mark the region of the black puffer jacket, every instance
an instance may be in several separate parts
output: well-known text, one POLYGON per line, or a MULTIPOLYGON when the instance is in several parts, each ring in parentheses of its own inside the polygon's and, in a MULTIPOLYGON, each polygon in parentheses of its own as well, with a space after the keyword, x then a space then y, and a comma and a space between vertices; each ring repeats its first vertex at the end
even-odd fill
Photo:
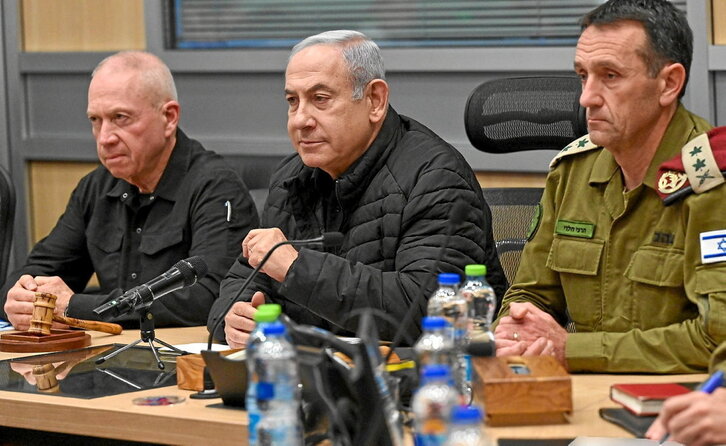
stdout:
MULTIPOLYGON (((452 204, 463 201, 468 209, 464 222, 455 228, 438 270, 462 274, 464 266, 471 263, 482 263, 488 266, 488 279, 501 299, 506 287, 506 281, 496 253, 491 230, 491 213, 483 198, 474 174, 459 152, 418 122, 398 114, 390 107, 383 126, 372 146, 334 183, 338 204, 344 214, 339 228, 326 228, 323 222, 322 200, 317 190, 317 176, 326 174, 318 169, 306 167, 297 155, 284 159, 271 181, 270 192, 262 217, 262 227, 279 227, 289 239, 304 239, 319 236, 321 232, 338 230, 345 235, 342 246, 327 253, 302 248, 282 284, 261 273, 240 300, 249 300, 254 291, 264 291, 268 301, 282 304, 283 312, 299 323, 315 325, 343 335, 353 335, 357 326, 357 319, 349 316, 356 309, 373 308, 388 314, 396 324, 377 322, 381 339, 391 339, 409 307, 422 293, 428 298, 436 284, 433 277, 440 248, 445 244, 452 204)), ((221 284, 220 296, 210 312, 209 327, 213 325, 230 299, 234 298, 251 270, 243 258, 239 258, 221 284)), ((408 334, 410 343, 420 334, 420 320, 425 315, 427 299, 423 299, 408 334)), ((224 340, 223 327, 214 336, 224 340)))

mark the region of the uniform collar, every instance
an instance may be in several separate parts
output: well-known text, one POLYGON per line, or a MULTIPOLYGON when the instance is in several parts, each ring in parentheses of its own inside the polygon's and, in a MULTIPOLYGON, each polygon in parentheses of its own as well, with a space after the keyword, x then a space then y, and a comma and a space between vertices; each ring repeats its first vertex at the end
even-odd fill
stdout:
MULTIPOLYGON (((680 149, 689 139, 694 128, 694 124, 689 113, 682 104, 679 104, 669 124, 657 150, 647 169, 643 184, 657 191, 658 167, 664 162, 680 153, 680 149)), ((591 171, 589 183, 608 183, 613 175, 620 169, 613 156, 607 149, 600 151, 591 171)))

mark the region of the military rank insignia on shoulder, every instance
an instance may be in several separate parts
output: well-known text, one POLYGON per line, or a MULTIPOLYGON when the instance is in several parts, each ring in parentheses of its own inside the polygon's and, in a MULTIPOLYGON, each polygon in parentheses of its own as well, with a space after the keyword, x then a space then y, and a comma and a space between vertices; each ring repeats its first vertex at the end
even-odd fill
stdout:
POLYGON ((601 147, 591 142, 589 135, 589 134, 583 136, 572 142, 565 147, 554 157, 550 163, 549 168, 553 169, 562 158, 568 156, 599 148, 601 147))
POLYGON ((688 142, 681 150, 681 154, 663 163, 659 168, 657 186, 657 191, 665 205, 669 205, 692 193, 700 194, 719 186, 725 182, 723 171, 726 171, 726 127, 719 127, 700 135, 688 142))

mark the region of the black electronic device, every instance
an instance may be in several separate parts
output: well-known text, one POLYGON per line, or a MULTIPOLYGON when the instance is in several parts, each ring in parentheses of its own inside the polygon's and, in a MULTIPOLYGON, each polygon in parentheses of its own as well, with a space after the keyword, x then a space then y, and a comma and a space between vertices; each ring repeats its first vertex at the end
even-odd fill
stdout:
POLYGON ((301 380, 303 384, 303 399, 306 404, 306 429, 310 427, 310 415, 318 418, 323 411, 327 414, 328 435, 334 444, 362 446, 397 446, 402 444, 400 414, 390 391, 390 385, 380 352, 377 329, 371 312, 362 312, 356 339, 344 340, 325 330, 315 327, 295 324, 284 315, 280 317, 290 329, 290 333, 297 348, 301 380))

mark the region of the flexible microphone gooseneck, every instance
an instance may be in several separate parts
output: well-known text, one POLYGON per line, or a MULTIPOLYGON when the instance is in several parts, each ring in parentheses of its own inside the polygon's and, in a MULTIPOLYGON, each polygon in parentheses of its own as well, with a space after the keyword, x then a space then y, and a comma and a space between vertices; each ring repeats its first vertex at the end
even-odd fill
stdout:
POLYGON ((215 322, 210 331, 208 339, 207 350, 211 350, 214 334, 219 327, 225 316, 233 305, 245 291, 275 250, 283 245, 304 246, 319 248, 328 248, 340 246, 343 240, 343 234, 339 232, 325 232, 320 236, 312 239, 294 240, 287 240, 277 243, 267 252, 258 265, 247 278, 240 289, 228 303, 224 309, 220 314, 219 319, 215 322))
POLYGON ((146 283, 130 289, 118 298, 110 301, 94 309, 93 312, 102 317, 107 317, 109 312, 111 316, 117 317, 149 305, 155 300, 173 291, 192 285, 207 274, 208 268, 203 259, 197 255, 187 259, 181 260, 174 265, 167 271, 146 283))
POLYGON ((404 334, 413 320, 413 314, 426 298, 425 293, 430 282, 437 279, 437 274, 440 264, 447 249, 452 235, 457 227, 464 222, 467 210, 467 206, 459 200, 453 204, 448 223, 446 236, 444 243, 440 249, 432 271, 432 275, 427 277, 420 286, 418 295, 414 298, 399 327, 395 334, 389 351, 385 359, 384 363, 388 363, 391 356, 402 340, 404 334))

